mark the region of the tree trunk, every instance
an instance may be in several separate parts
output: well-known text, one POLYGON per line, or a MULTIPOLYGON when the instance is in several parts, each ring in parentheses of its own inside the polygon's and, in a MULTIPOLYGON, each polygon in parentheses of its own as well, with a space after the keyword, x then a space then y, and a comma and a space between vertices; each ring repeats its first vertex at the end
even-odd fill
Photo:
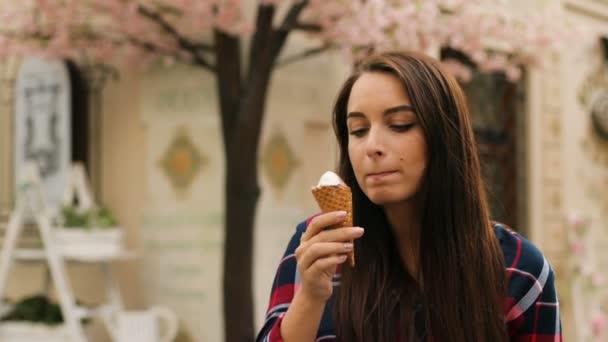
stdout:
POLYGON ((238 120, 231 135, 232 139, 227 147, 225 190, 225 233, 224 252, 223 297, 225 342, 252 342, 255 336, 254 326, 253 277, 253 256, 255 215, 260 192, 257 169, 258 157, 258 147, 260 138, 266 99, 271 73, 271 60, 260 66, 252 76, 243 95, 239 100, 238 120))
MULTIPOLYGON (((274 6, 260 6, 256 23, 256 30, 250 46, 248 73, 242 78, 240 66, 240 49, 238 39, 218 31, 215 32, 217 72, 226 162, 225 197, 225 240, 224 245, 223 294, 224 333, 226 342, 252 342, 255 336, 254 325, 253 277, 254 235, 255 215, 260 192, 258 181, 258 149, 264 118, 266 98, 274 65, 287 38, 288 29, 273 30, 272 25, 274 13, 274 6)), ((306 2, 296 4, 289 13, 290 23, 295 20, 306 2)))
MULTIPOLYGON (((252 342, 254 333, 253 293, 252 289, 253 263, 253 245, 255 214, 258 200, 260 193, 256 175, 250 174, 251 166, 243 168, 241 164, 233 162, 228 158, 225 186, 225 232, 223 285, 224 293, 224 321, 225 342, 252 342)), ((253 168, 257 167, 254 163, 253 168)))

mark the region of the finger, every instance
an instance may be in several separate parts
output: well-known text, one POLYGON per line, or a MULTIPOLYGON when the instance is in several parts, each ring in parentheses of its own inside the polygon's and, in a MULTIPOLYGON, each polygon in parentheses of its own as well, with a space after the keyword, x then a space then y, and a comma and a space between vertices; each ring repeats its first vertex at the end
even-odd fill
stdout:
POLYGON ((333 211, 335 212, 330 212, 319 215, 313 218, 306 229, 306 230, 302 236, 301 241, 306 241, 313 237, 321 231, 328 227, 340 224, 344 222, 346 218, 347 213, 344 211, 333 211))
POLYGON ((348 256, 343 254, 344 255, 334 255, 324 258, 318 259, 310 266, 308 270, 317 273, 326 272, 335 273, 335 267, 340 264, 344 263, 347 260, 348 256))
POLYGON ((306 250, 301 255, 299 259, 297 259, 298 265, 304 270, 308 269, 316 260, 330 256, 340 254, 344 254, 350 252, 353 248, 353 244, 348 242, 345 243, 341 242, 326 242, 322 243, 318 243, 310 244, 306 250))
POLYGON ((309 240, 310 243, 327 242, 342 242, 351 241, 360 237, 364 234, 364 229, 360 227, 346 227, 342 228, 338 228, 329 230, 322 231, 309 240))

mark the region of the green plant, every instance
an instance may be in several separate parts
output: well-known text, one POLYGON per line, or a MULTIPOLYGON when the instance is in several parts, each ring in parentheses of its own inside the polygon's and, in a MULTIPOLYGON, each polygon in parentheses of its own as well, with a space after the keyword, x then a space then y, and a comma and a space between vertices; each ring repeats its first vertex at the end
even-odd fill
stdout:
POLYGON ((6 314, 0 318, 0 321, 21 321, 36 322, 51 325, 57 325, 63 323, 63 318, 60 307, 56 304, 49 301, 47 297, 43 295, 37 295, 25 298, 16 303, 14 307, 6 314))
POLYGON ((93 209, 83 212, 79 212, 75 207, 69 206, 61 208, 63 227, 70 229, 76 228, 80 229, 103 228, 109 228, 117 226, 117 221, 109 209, 104 207, 97 209, 93 209))
POLYGON ((117 221, 111 212, 106 207, 102 207, 93 214, 93 226, 100 228, 109 228, 117 226, 117 221))
POLYGON ((63 207, 62 212, 63 226, 66 228, 83 228, 88 227, 88 213, 79 213, 75 207, 68 206, 70 207, 63 207))
MULTIPOLYGON (((1 317, 0 316, 0 321, 5 322, 10 321, 25 322, 40 323, 52 326, 58 325, 64 323, 64 321, 60 306, 56 303, 52 302, 44 294, 39 294, 28 297, 26 297, 15 303, 11 310, 1 317)), ((92 320, 89 318, 83 318, 82 323, 87 324, 92 320)), ((77 300, 77 305, 82 305, 84 304, 77 300)))

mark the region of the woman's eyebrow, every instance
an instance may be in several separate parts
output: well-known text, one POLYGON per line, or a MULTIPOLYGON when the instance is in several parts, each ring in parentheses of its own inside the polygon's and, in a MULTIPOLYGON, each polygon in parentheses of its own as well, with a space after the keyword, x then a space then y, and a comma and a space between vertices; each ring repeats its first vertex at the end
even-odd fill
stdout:
POLYGON ((399 112, 403 111, 414 112, 414 108, 412 106, 408 105, 401 105, 399 106, 393 107, 388 109, 384 111, 384 115, 393 114, 391 113, 399 112))
POLYGON ((363 113, 359 112, 349 112, 347 115, 347 119, 354 118, 364 118, 366 117, 363 113))
MULTIPOLYGON (((414 110, 412 106, 408 105, 400 105, 393 107, 389 108, 384 111, 384 115, 387 115, 403 111, 410 112, 414 112, 414 110)), ((355 111, 353 112, 349 112, 347 115, 347 119, 352 118, 365 118, 364 114, 360 112, 355 111)))

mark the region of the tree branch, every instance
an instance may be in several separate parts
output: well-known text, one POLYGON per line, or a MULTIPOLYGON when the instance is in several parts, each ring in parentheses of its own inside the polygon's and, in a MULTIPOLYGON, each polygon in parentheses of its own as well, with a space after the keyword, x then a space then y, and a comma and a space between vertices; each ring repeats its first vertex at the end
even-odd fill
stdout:
POLYGON ((337 47, 334 45, 323 45, 318 47, 307 49, 301 52, 285 58, 275 63, 275 68, 279 68, 293 63, 322 53, 331 50, 337 47))
POLYGON ((192 64, 202 67, 214 72, 216 68, 208 62, 204 55, 201 53, 209 52, 213 52, 215 48, 213 45, 198 42, 194 42, 188 39, 178 32, 176 28, 163 18, 161 14, 141 5, 138 7, 138 11, 141 15, 155 23, 165 32, 175 39, 179 47, 189 53, 192 57, 192 64))
POLYGON ((185 37, 174 27, 168 22, 163 18, 161 14, 150 9, 144 6, 138 6, 138 11, 143 17, 147 18, 155 23, 161 27, 161 29, 174 38, 177 42, 180 47, 188 51, 194 55, 198 55, 201 51, 205 52, 209 52, 213 51, 214 47, 208 44, 197 42, 198 43, 193 42, 185 37))
MULTIPOLYGON (((252 46, 252 48, 257 48, 255 52, 259 55, 258 57, 264 59, 262 60, 252 58, 249 65, 250 71, 249 75, 251 81, 252 70, 259 67, 259 64, 266 65, 270 68, 270 72, 275 63, 276 60, 284 46, 289 33, 293 27, 298 21, 298 17, 302 11, 308 4, 308 0, 304 0, 292 5, 279 28, 275 29, 272 28, 272 22, 271 17, 268 24, 270 27, 265 35, 266 37, 264 44, 259 44, 262 46, 252 46)), ((264 10, 266 6, 259 6, 260 11, 264 10)), ((274 6, 272 6, 272 10, 274 11, 274 6)), ((252 50, 252 57, 254 51, 252 50)))
POLYGON ((275 6, 269 5, 259 5, 257 11, 255 31, 251 43, 249 58, 248 73, 248 77, 251 78, 252 68, 257 65, 259 60, 265 52, 266 48, 270 42, 270 36, 272 32, 272 27, 275 10, 275 6))
POLYGON ((196 65, 194 66, 199 66, 208 70, 212 72, 217 72, 217 68, 205 59, 203 56, 199 55, 193 55, 191 64, 196 65))
POLYGON ((241 65, 241 55, 240 38, 226 33, 216 29, 214 32, 214 37, 217 68, 217 74, 216 79, 218 87, 218 94, 220 107, 222 127, 225 151, 229 151, 232 139, 238 119, 239 105, 242 101, 240 99, 242 95, 243 89, 241 65))
POLYGON ((299 25, 298 19, 303 9, 307 6, 309 1, 304 0, 292 5, 292 6, 285 17, 281 25, 277 31, 285 31, 285 34, 294 28, 298 23, 299 25))
POLYGON ((322 29, 321 25, 310 23, 306 23, 298 22, 294 24, 293 24, 291 28, 293 30, 294 30, 313 33, 319 33, 323 30, 322 29))
POLYGON ((289 33, 298 22, 298 19, 303 9, 310 3, 306 0, 304 0, 297 3, 293 4, 284 19, 282 24, 278 29, 273 31, 272 48, 271 54, 272 58, 276 58, 279 54, 284 45, 289 33))
POLYGON ((130 36, 126 38, 130 43, 143 49, 149 52, 164 56, 176 58, 178 60, 187 64, 193 64, 201 67, 213 73, 217 73, 217 68, 213 65, 209 63, 203 58, 200 56, 193 56, 193 60, 189 60, 171 51, 165 50, 149 42, 143 41, 138 39, 130 36))

